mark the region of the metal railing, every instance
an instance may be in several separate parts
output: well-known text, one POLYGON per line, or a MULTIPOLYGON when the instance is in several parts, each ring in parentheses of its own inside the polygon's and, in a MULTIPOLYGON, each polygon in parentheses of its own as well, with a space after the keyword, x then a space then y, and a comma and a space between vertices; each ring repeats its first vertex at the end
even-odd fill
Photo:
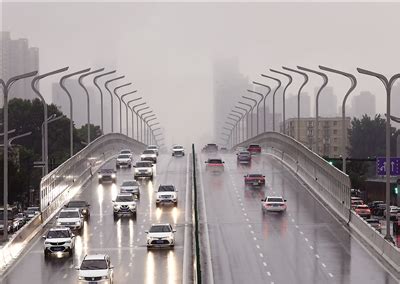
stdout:
POLYGON ((347 225, 367 244, 400 274, 400 250, 391 243, 385 240, 383 235, 369 225, 366 221, 351 210, 351 186, 349 177, 344 173, 333 166, 302 144, 290 137, 276 132, 265 132, 235 146, 235 147, 246 146, 249 144, 259 144, 269 154, 280 160, 300 178, 318 198, 324 202, 330 210, 340 218, 343 224, 347 225))

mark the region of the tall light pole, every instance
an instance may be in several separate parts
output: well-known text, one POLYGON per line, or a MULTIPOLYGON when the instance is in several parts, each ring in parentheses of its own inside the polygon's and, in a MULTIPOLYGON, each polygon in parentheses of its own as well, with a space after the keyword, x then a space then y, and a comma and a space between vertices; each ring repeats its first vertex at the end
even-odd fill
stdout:
POLYGON ((248 113, 250 110, 248 110, 242 107, 235 105, 234 108, 244 111, 243 117, 242 120, 242 126, 243 132, 242 130, 243 140, 241 141, 245 141, 245 135, 244 135, 245 133, 244 128, 245 130, 245 125, 244 118, 246 115, 246 126, 247 124, 246 128, 248 125, 248 121, 247 117, 248 113))
POLYGON ((157 118, 155 117, 153 118, 152 118, 147 121, 149 129, 151 130, 149 131, 148 132, 148 136, 147 138, 149 142, 150 145, 151 143, 151 139, 152 127, 156 125, 157 125, 161 124, 158 122, 151 124, 149 123, 152 121, 156 120, 157 118))
POLYGON ((390 213, 389 215, 390 209, 390 172, 391 168, 390 164, 391 148, 390 140, 391 122, 390 123, 391 117, 390 111, 391 93, 392 87, 396 80, 400 78, 400 74, 394 74, 388 81, 388 78, 381 74, 364 69, 360 68, 357 68, 357 71, 362 74, 372 76, 379 79, 383 84, 385 88, 387 100, 386 105, 386 162, 385 166, 386 174, 386 226, 386 234, 385 239, 393 243, 393 239, 390 233, 390 213))
POLYGON ((73 102, 72 97, 70 93, 64 84, 66 79, 73 77, 73 76, 82 74, 90 71, 91 69, 92 68, 88 68, 79 71, 68 74, 62 77, 61 78, 59 82, 60 87, 62 88, 67 95, 69 99, 70 105, 70 157, 72 157, 74 153, 73 152, 73 102))
POLYGON ((101 130, 104 136, 104 131, 103 114, 103 94, 102 90, 98 84, 97 81, 101 78, 105 76, 110 75, 116 73, 116 70, 112 70, 114 71, 111 71, 95 76, 93 80, 94 85, 96 86, 100 93, 101 111, 101 130))
POLYGON ((139 140, 139 117, 138 113, 135 109, 138 107, 142 106, 146 104, 146 102, 142 102, 144 103, 140 103, 132 106, 132 110, 136 115, 136 140, 140 141, 139 140))
POLYGON ((231 112, 229 113, 227 118, 232 120, 235 121, 236 133, 236 137, 237 143, 235 144, 239 144, 239 142, 240 134, 238 125, 242 116, 240 116, 232 112, 236 112, 240 114, 241 114, 241 113, 237 111, 231 110, 231 112), (238 119, 234 119, 232 117, 235 117, 238 119), (233 116, 231 117, 229 116, 233 116))
POLYGON ((113 128, 114 123, 113 118, 114 118, 113 105, 113 95, 111 91, 108 87, 109 84, 117 80, 119 80, 125 78, 125 76, 120 76, 109 80, 105 82, 105 87, 109 94, 111 99, 111 133, 115 132, 114 131, 114 126, 113 128))
MULTIPOLYGON (((129 95, 133 94, 137 92, 137 90, 136 90, 134 91, 133 91, 126 93, 121 96, 121 100, 125 106, 126 122, 126 135, 129 136, 128 125, 128 107, 127 102, 124 101, 124 97, 128 96, 129 95)), ((139 100, 143 97, 140 97, 129 101, 128 103, 139 100)), ((132 123, 133 125, 133 120, 132 123)))
POLYGON ((100 69, 95 70, 88 73, 83 74, 79 77, 78 82, 79 84, 83 89, 86 95, 87 99, 87 143, 90 144, 91 140, 90 133, 91 135, 90 126, 90 99, 88 90, 86 88, 83 83, 83 79, 88 76, 104 71, 104 68, 100 68, 100 69))
POLYGON ((242 142, 240 140, 241 137, 240 132, 240 121, 244 118, 244 114, 240 112, 235 110, 236 109, 232 109, 230 114, 232 115, 239 114, 235 117, 238 117, 237 125, 237 129, 238 135, 237 133, 238 139, 237 143, 238 141, 238 143, 242 142))
POLYGON ((152 114, 146 117, 145 118, 143 113, 143 120, 146 125, 147 125, 147 130, 145 130, 146 128, 145 126, 144 133, 143 132, 144 136, 144 137, 147 141, 148 144, 148 142, 147 137, 148 139, 148 133, 150 130, 149 124, 148 123, 148 119, 151 118, 155 117, 157 115, 153 114, 152 114))
POLYGON ((356 87, 357 83, 357 80, 355 76, 349 73, 344 72, 331 68, 319 65, 321 66, 318 67, 322 70, 338 74, 346 77, 351 80, 351 85, 344 97, 342 104, 342 158, 342 170, 345 174, 346 172, 346 163, 347 153, 346 149, 347 143, 347 130, 345 122, 346 120, 346 115, 345 108, 346 102, 348 97, 351 93, 356 87))
POLYGON ((69 67, 66 67, 59 69, 40 75, 37 76, 33 78, 31 83, 31 87, 35 94, 39 97, 42 102, 44 109, 44 150, 46 150, 42 154, 42 158, 45 164, 44 169, 44 175, 48 175, 48 126, 47 121, 48 117, 47 110, 47 104, 37 87, 37 83, 42 79, 59 73, 67 71, 69 67))
MULTIPOLYGON (((43 120, 41 127, 42 146, 42 157, 45 150, 44 142, 45 140, 44 130, 44 126, 45 122, 43 120)), ((57 118, 56 114, 52 114, 52 115, 48 117, 47 122, 47 124, 51 124, 50 123, 58 120, 64 117, 65 117, 65 115, 59 116, 57 118)))
POLYGON ((251 137, 255 137, 253 135, 253 111, 257 104, 257 101, 254 99, 246 96, 242 96, 242 98, 246 99, 253 102, 254 104, 254 106, 251 106, 251 130, 250 134, 251 132, 251 137))
POLYGON ((246 109, 246 139, 247 141, 250 137, 249 132, 250 127, 249 126, 249 114, 252 109, 252 106, 249 104, 239 101, 238 103, 243 105, 249 107, 249 108, 248 112, 246 109))
POLYGON ((274 89, 273 96, 273 130, 275 133, 275 96, 277 91, 280 87, 281 85, 281 81, 277 78, 272 77, 264 74, 261 74, 262 77, 268 78, 272 80, 273 80, 278 83, 277 87, 274 89))
POLYGON ((266 131, 266 99, 269 94, 271 90, 271 88, 267 85, 254 81, 253 80, 253 84, 261 86, 267 88, 267 92, 264 96, 263 101, 263 129, 265 133, 266 131))
POLYGON ((131 111, 131 121, 132 125, 131 123, 132 131, 132 139, 134 139, 134 113, 135 113, 133 109, 129 106, 130 104, 131 103, 139 100, 143 98, 141 97, 137 99, 133 99, 127 102, 126 105, 131 111))
POLYGON ((270 71, 284 76, 288 78, 288 82, 287 84, 283 90, 283 115, 282 120, 283 130, 283 134, 286 134, 285 116, 285 96, 287 88, 291 85, 292 81, 292 76, 289 74, 279 71, 272 69, 270 69, 270 71))
POLYGON ((232 147, 235 142, 235 134, 234 130, 235 128, 235 124, 231 123, 228 121, 227 121, 224 123, 233 127, 231 128, 230 128, 223 126, 223 129, 229 130, 230 131, 231 141, 232 147))
POLYGON ((143 131, 143 120, 140 114, 139 113, 144 110, 149 109, 149 106, 145 106, 147 107, 144 107, 140 109, 136 112, 138 116, 139 119, 140 117, 140 139, 139 139, 142 143, 143 141, 142 142, 143 139, 142 135, 143 131))
MULTIPOLYGON (((10 148, 12 148, 12 142, 17 139, 25 137, 30 135, 33 133, 30 131, 19 135, 17 135, 9 139, 8 146, 10 148)), ((3 146, 4 148, 4 145, 0 145, 3 146)))
POLYGON ((263 101, 264 97, 264 95, 258 92, 248 89, 247 91, 250 93, 255 94, 261 97, 260 101, 258 103, 257 101, 256 116, 256 132, 258 136, 259 133, 259 106, 262 101, 263 101))
POLYGON ((125 83, 127 84, 120 85, 114 88, 113 92, 119 101, 119 108, 120 116, 119 114, 120 130, 121 135, 122 133, 122 105, 121 100, 117 93, 117 90, 124 87, 129 86, 133 83, 125 83))
MULTIPOLYGON (((31 77, 37 75, 38 71, 34 71, 20 75, 9 78, 6 82, 0 78, 0 83, 2 87, 3 93, 3 144, 8 146, 8 136, 9 132, 8 127, 8 97, 9 91, 13 84, 19 80, 31 77)), ((6 241, 8 240, 8 233, 7 229, 8 219, 8 148, 4 146, 3 153, 3 206, 4 210, 3 217, 3 240, 6 241)))
POLYGON ((319 97, 323 89, 324 89, 328 82, 328 77, 324 73, 314 70, 306 68, 299 66, 297 66, 297 68, 303 71, 304 71, 316 74, 322 77, 323 81, 323 83, 319 89, 316 96, 316 107, 315 114, 316 112, 315 123, 315 147, 314 151, 319 155, 319 140, 318 142, 319 136, 319 97))
POLYGON ((301 85, 298 91, 297 103, 297 139, 300 143, 300 119, 301 113, 300 109, 301 105, 300 102, 300 98, 301 92, 304 87, 307 83, 308 81, 308 77, 307 73, 302 72, 297 70, 286 67, 281 67, 285 70, 293 72, 301 75, 304 77, 304 81, 301 85))

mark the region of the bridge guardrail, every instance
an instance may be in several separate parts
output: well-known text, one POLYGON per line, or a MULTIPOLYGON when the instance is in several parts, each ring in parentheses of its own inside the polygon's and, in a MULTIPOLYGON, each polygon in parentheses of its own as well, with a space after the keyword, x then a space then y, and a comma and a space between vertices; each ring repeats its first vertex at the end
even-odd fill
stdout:
POLYGON ((350 198, 351 194, 349 177, 338 169, 331 165, 318 155, 296 140, 288 136, 275 132, 265 132, 233 147, 246 146, 249 144, 260 144, 267 152, 280 160, 308 185, 312 192, 327 204, 329 208, 339 216, 344 223, 348 223, 351 228, 368 244, 393 267, 400 273, 400 250, 384 239, 383 235, 370 226, 359 216, 351 210, 350 198))
POLYGON ((104 163, 118 153, 118 151, 124 148, 132 149, 134 151, 142 151, 146 145, 124 135, 116 133, 111 133, 99 137, 47 175, 42 178, 40 186, 41 214, 35 217, 26 225, 19 230, 0 250, 0 273, 5 270, 12 261, 19 256, 25 246, 56 213, 81 187, 104 163))

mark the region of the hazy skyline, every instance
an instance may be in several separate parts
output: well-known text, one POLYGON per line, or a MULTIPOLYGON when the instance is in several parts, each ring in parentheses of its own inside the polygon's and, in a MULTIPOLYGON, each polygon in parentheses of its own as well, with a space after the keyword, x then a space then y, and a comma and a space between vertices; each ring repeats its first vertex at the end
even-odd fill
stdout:
MULTIPOLYGON (((125 82, 131 82, 155 112, 165 130, 167 143, 176 143, 207 142, 213 133, 212 63, 214 59, 238 57, 241 73, 251 81, 271 83, 260 77, 260 73, 268 73, 269 68, 279 69, 283 66, 294 67, 299 65, 315 69, 321 64, 356 74, 358 81, 358 86, 354 94, 367 90, 375 94, 377 103, 376 112, 383 112, 385 99, 382 85, 378 80, 356 73, 356 68, 360 67, 391 75, 398 72, 400 40, 395 36, 399 22, 400 3, 169 3, 18 3, 2 2, 2 29, 11 32, 12 38, 28 38, 30 45, 40 48, 40 69, 41 73, 69 65, 71 72, 85 67, 99 67, 116 68, 119 74, 127 75, 125 82), (192 127, 180 127, 191 123, 192 127)), ((349 84, 347 79, 331 74, 328 85, 333 87, 340 103, 349 84)), ((310 74, 310 82, 303 90, 311 94, 322 80, 310 74)), ((45 81, 42 86, 46 98, 51 99, 51 83, 55 81, 55 77, 45 81)), ((294 81, 286 93, 296 93, 302 78, 294 77, 294 81)))

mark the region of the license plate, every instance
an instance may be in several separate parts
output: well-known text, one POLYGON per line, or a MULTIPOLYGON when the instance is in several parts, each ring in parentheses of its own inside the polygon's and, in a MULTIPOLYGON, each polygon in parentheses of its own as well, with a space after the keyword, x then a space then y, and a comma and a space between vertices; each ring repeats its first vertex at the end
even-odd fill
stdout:
POLYGON ((89 281, 89 284, 97 284, 99 282, 95 281, 89 281))
POLYGON ((63 251, 63 248, 61 247, 57 247, 52 249, 55 251, 63 251))
POLYGON ((165 242, 162 240, 157 240, 156 243, 159 244, 163 244, 165 242))
POLYGON ((279 207, 281 205, 277 204, 273 204, 274 207, 279 207))
POLYGON ((259 185, 259 183, 257 182, 253 182, 253 185, 259 185))

